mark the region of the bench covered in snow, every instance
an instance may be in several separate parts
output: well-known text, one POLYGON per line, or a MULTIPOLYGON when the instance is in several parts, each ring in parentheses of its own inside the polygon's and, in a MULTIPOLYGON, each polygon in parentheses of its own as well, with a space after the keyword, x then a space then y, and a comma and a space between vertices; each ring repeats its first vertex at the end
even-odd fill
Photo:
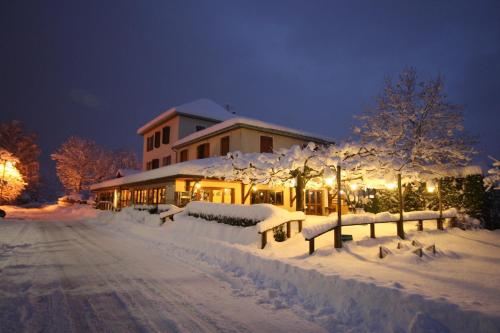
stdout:
POLYGON ((302 223, 305 219, 305 214, 302 212, 290 212, 281 208, 268 204, 240 205, 242 204, 224 204, 194 201, 186 205, 185 213, 188 215, 235 226, 245 227, 256 226, 258 234, 261 234, 261 248, 263 249, 267 243, 267 232, 277 227, 285 225, 288 239, 291 237, 291 222, 298 222, 299 233, 302 229, 302 223))
POLYGON ((159 215, 161 221, 163 224, 166 220, 167 219, 173 220, 173 216, 184 211, 184 208, 181 208, 174 205, 169 205, 171 206, 169 209, 162 212, 159 215))
MULTIPOLYGON (((351 214, 342 215, 341 226, 338 225, 337 218, 337 214, 333 214, 320 221, 313 224, 309 224, 302 230, 305 240, 309 242, 309 253, 312 254, 315 250, 315 238, 340 227, 360 225, 370 225, 370 237, 375 239, 375 224, 380 223, 394 223, 399 222, 399 214, 392 214, 388 212, 384 212, 376 214, 371 213, 351 214)), ((443 228, 443 219, 448 218, 457 218, 457 213, 456 209, 452 208, 442 212, 442 217, 439 211, 421 211, 403 212, 403 222, 418 221, 418 231, 423 231, 423 221, 428 220, 437 220, 437 229, 442 230, 443 228)))

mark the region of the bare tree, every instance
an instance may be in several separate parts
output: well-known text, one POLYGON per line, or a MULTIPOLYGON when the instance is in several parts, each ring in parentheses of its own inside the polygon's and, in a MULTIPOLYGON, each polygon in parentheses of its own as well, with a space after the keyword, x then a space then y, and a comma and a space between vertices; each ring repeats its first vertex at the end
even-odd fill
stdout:
POLYGON ((103 155, 95 142, 77 137, 70 137, 67 141, 63 143, 59 149, 54 152, 51 156, 56 163, 56 170, 59 179, 66 191, 73 193, 78 193, 84 190, 88 190, 90 185, 95 182, 101 176, 96 173, 96 163, 103 155))
POLYGON ((438 177, 446 172, 451 167, 467 165, 475 151, 473 147, 474 141, 464 130, 461 106, 450 103, 443 91, 444 85, 442 76, 426 81, 419 81, 415 69, 406 69, 400 75, 396 83, 387 78, 383 93, 378 97, 376 106, 365 111, 362 115, 357 117, 360 121, 360 126, 354 128, 354 132, 361 138, 361 144, 373 144, 375 148, 373 156, 380 163, 378 172, 397 175, 400 218, 398 225, 398 235, 404 239, 403 221, 402 173, 421 176, 434 175, 438 177))
POLYGON ((135 153, 122 150, 113 152, 109 151, 92 141, 76 137, 70 137, 58 150, 51 155, 52 159, 56 161, 56 168, 57 174, 66 191, 76 193, 89 189, 90 185, 104 180, 113 177, 118 169, 123 168, 137 168, 137 162, 135 153))
POLYGON ((400 74, 397 83, 387 78, 383 93, 378 97, 376 106, 367 110, 361 115, 357 117, 360 121, 360 126, 354 128, 354 132, 361 138, 361 144, 371 144, 378 147, 377 156, 392 170, 400 172, 413 170, 417 172, 435 172, 454 166, 462 166, 467 164, 475 151, 473 147, 474 141, 464 130, 461 106, 450 103, 443 91, 444 85, 442 76, 426 81, 419 81, 415 69, 406 69, 400 74))

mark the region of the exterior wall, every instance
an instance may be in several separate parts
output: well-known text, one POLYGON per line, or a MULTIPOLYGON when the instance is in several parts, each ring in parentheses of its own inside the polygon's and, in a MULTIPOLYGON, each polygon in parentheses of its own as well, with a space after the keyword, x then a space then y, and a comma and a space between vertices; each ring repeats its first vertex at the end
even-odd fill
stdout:
POLYGON ((241 145, 239 149, 243 152, 260 152, 260 136, 269 136, 273 138, 273 149, 289 148, 294 145, 301 145, 308 142, 308 141, 272 133, 245 128, 240 129, 242 132, 241 137, 242 135, 241 145))
POLYGON ((196 126, 203 126, 207 128, 214 125, 218 123, 219 122, 205 120, 194 118, 182 116, 178 116, 180 117, 179 130, 179 139, 181 139, 188 135, 193 133, 196 132, 196 126))
POLYGON ((197 158, 197 146, 207 143, 210 145, 210 157, 220 156, 220 142, 221 138, 228 136, 230 137, 230 151, 241 151, 245 153, 256 153, 260 152, 260 136, 268 136, 273 137, 273 149, 288 148, 294 145, 300 145, 309 142, 304 140, 298 139, 276 134, 244 128, 238 128, 201 140, 197 141, 186 146, 176 148, 178 160, 182 150, 187 149, 188 151, 188 160, 192 160, 197 158))
POLYGON ((197 158, 197 147, 202 144, 209 143, 210 148, 210 157, 220 156, 220 142, 221 138, 228 136, 230 137, 230 151, 241 150, 242 143, 241 143, 244 138, 242 136, 242 129, 235 129, 230 131, 205 139, 181 148, 176 148, 178 157, 180 156, 180 151, 187 149, 188 151, 188 160, 192 160, 197 158))
MULTIPOLYGON (((209 121, 177 115, 158 125, 142 135, 143 137, 143 149, 142 170, 147 170, 146 163, 155 159, 159 159, 160 168, 162 165, 162 158, 170 155, 172 164, 179 162, 179 157, 172 149, 172 145, 180 139, 192 133, 196 132, 196 126, 201 126, 210 127, 218 122, 209 121), (158 131, 162 132, 163 127, 170 126, 170 140, 169 144, 160 143, 160 147, 158 148, 153 147, 153 150, 147 152, 147 138, 154 135, 154 133, 158 131)), ((191 159, 192 159, 197 156, 195 153, 191 159)))
MULTIPOLYGON (((126 186, 103 190, 93 192, 97 194, 97 200, 101 204, 96 208, 105 209, 121 209, 128 205, 135 205, 139 203, 133 203, 134 197, 134 192, 139 192, 144 190, 165 189, 164 201, 158 203, 163 203, 179 205, 180 196, 184 195, 187 201, 191 200, 193 193, 210 191, 217 192, 218 196, 213 198, 215 202, 221 202, 221 192, 224 191, 224 203, 244 204, 251 205, 251 196, 254 191, 250 185, 245 185, 239 182, 228 182, 220 180, 204 179, 200 180, 183 178, 178 179, 140 185, 126 186), (123 190, 130 191, 130 196, 131 200, 126 204, 121 200, 121 194, 123 190), (195 186, 198 182, 199 187, 195 186)), ((296 211, 295 188, 274 186, 273 188, 266 185, 258 185, 254 187, 256 192, 263 190, 283 191, 283 204, 274 205, 289 211, 296 211)), ((322 189, 322 215, 328 215, 336 211, 336 202, 328 203, 328 189, 322 189)), ((347 214, 349 211, 343 197, 341 209, 342 214, 347 214)), ((149 202, 152 205, 156 204, 149 202)))
POLYGON ((179 139, 179 127, 180 117, 176 116, 153 128, 147 132, 143 136, 143 150, 142 169, 146 171, 146 166, 147 162, 152 160, 158 158, 160 162, 160 166, 162 166, 162 158, 171 155, 172 163, 176 162, 175 152, 172 149, 172 144, 179 139), (154 134, 157 130, 161 132, 163 127, 170 126, 170 143, 166 144, 160 143, 160 147, 147 152, 147 138, 154 134))

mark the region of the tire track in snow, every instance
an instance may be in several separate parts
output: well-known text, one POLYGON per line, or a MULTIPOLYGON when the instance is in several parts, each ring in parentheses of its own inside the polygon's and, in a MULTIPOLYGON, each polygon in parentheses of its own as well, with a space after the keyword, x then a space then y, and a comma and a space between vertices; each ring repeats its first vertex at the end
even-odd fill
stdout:
MULTIPOLYGON (((145 295, 145 298, 168 304, 169 310, 176 312, 175 318, 185 318, 185 321, 191 324, 196 324, 195 326, 183 327, 185 329, 191 331, 219 331, 224 328, 218 326, 214 320, 208 316, 200 312, 187 301, 181 292, 175 292, 175 289, 165 289, 165 285, 157 282, 155 278, 150 273, 152 272, 142 269, 140 276, 147 275, 147 280, 143 278, 130 278, 131 274, 122 274, 129 269, 126 264, 121 272, 119 279, 125 281, 139 290, 145 295), (185 311, 178 311, 177 308, 181 308, 185 311), (171 300, 177 300, 175 303, 171 300)), ((74 229, 74 231, 87 241, 83 244, 91 244, 98 248, 102 253, 106 253, 119 261, 117 257, 105 247, 96 242, 84 233, 74 229)), ((82 223, 82 227, 88 232, 94 232, 93 228, 88 227, 86 224, 82 223)), ((227 327, 224 331, 228 331, 227 327)), ((139 268, 137 266, 133 268, 139 268)), ((224 319, 229 320, 229 318, 224 319)))
MULTIPOLYGON (((218 331, 222 330, 229 331, 250 331, 258 329, 255 324, 246 322, 247 326, 233 319, 229 316, 222 314, 227 311, 220 311, 212 310, 213 305, 209 303, 205 304, 199 303, 196 308, 192 305, 197 293, 210 294, 207 296, 216 301, 221 296, 217 294, 221 292, 229 293, 231 298, 237 299, 237 304, 242 301, 241 297, 237 298, 228 290, 229 283, 223 282, 222 285, 225 290, 221 290, 221 282, 217 277, 206 274, 206 271, 201 271, 197 268, 193 267, 194 262, 186 264, 173 257, 165 257, 162 252, 162 261, 155 267, 154 272, 150 270, 143 270, 142 276, 148 279, 142 279, 147 282, 139 285, 148 287, 153 295, 159 293, 163 294, 165 299, 172 299, 172 295, 182 300, 181 304, 183 308, 188 307, 189 311, 194 313, 195 316, 215 324, 218 331), (185 283, 178 284, 179 289, 173 288, 165 288, 165 283, 158 281, 158 276, 168 276, 173 274, 169 270, 169 265, 176 265, 184 269, 194 273, 197 278, 210 279, 206 282, 213 282, 204 290, 194 291, 184 287, 185 283), (218 323, 228 323, 221 327, 218 323), (215 321, 212 317, 216 317, 215 321), (202 309, 200 312, 200 305, 202 309)), ((289 324, 287 328, 283 326, 283 318, 287 318, 291 322, 298 321, 296 315, 284 310, 274 311, 257 306, 257 309, 265 313, 267 330, 278 331, 288 330, 289 331, 300 331, 306 324, 308 331, 322 331, 320 327, 303 319, 297 325, 289 324)), ((97 237, 108 230, 97 229, 94 224, 92 229, 86 223, 84 228, 91 229, 83 235, 90 237, 90 241, 101 247, 104 252, 111 248, 109 243, 105 246, 100 242, 95 241, 97 237), (89 235, 93 233, 93 238, 89 235)), ((144 243, 133 239, 129 239, 129 242, 136 246, 144 248, 144 243)), ((113 237, 107 236, 110 242, 116 242, 121 245, 123 240, 117 241, 115 232, 113 237)), ((147 247, 146 251, 154 254, 159 252, 156 249, 147 247)), ((141 264, 134 266, 134 269, 141 268, 141 264)), ((249 303, 250 299, 244 299, 245 303, 249 303)), ((250 305, 256 307, 255 302, 250 305)), ((133 256, 132 252, 128 255, 133 256)), ((220 300, 224 302, 224 298, 220 300)), ((250 312, 247 316, 251 316, 250 312)))

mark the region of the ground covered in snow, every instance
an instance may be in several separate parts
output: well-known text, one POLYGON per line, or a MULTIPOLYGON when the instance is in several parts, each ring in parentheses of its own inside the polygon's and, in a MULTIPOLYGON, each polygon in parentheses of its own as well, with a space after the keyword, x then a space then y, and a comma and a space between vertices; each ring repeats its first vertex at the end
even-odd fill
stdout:
POLYGON ((342 234, 352 234, 355 239, 340 250, 333 249, 333 232, 317 238, 315 255, 308 256, 308 243, 295 230, 293 237, 282 243, 270 241, 264 250, 259 249, 258 226, 242 228, 211 222, 181 214, 174 221, 158 226, 159 219, 146 213, 126 209, 119 213, 101 213, 77 206, 39 210, 8 210, 9 217, 25 219, 0 222, 0 293, 0 328, 23 327, 65 327, 99 329, 104 328, 138 330, 146 328, 162 331, 189 330, 256 331, 319 331, 323 329, 336 332, 499 332, 500 323, 500 231, 450 229, 438 232, 435 222, 424 222, 424 232, 418 232, 413 222, 404 224, 409 240, 401 241, 395 237, 395 224, 376 225, 377 240, 368 238, 369 226, 346 227, 342 234), (384 259, 378 258, 379 245, 390 251, 384 259), (412 252, 418 247, 425 248, 422 259, 412 252), (435 244, 437 253, 425 249, 435 244))
MULTIPOLYGON (((15 219, 0 221, 0 332, 89 332, 280 332, 324 331, 321 327, 288 309, 278 308, 267 302, 270 297, 265 290, 259 290, 251 284, 226 273, 218 267, 209 265, 188 251, 171 246, 159 248, 152 239, 148 241, 111 230, 97 220, 96 211, 80 207, 63 208, 52 206, 44 209, 28 210, 7 208, 8 214, 15 219), (245 286, 246 294, 242 295, 232 285, 245 286)), ((153 229, 146 222, 138 227, 148 228, 150 234, 153 229)), ((104 220, 110 218, 109 213, 99 217, 104 220)))

